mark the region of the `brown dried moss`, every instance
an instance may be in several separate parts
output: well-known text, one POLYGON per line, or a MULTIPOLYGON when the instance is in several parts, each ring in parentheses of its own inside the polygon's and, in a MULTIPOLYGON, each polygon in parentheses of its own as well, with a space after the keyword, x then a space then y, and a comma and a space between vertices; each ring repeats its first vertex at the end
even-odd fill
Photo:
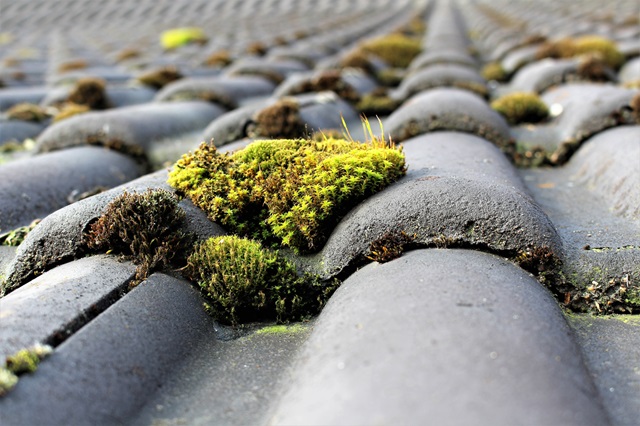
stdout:
POLYGON ((152 88, 159 89, 174 81, 181 79, 183 76, 175 66, 167 66, 157 69, 151 70, 142 74, 137 77, 137 80, 141 83, 152 88))
POLYGON ((38 105, 29 103, 21 103, 11 107, 10 109, 6 111, 6 115, 8 119, 21 120, 26 121, 37 122, 41 122, 50 117, 46 110, 38 105))
POLYGON ((253 128, 248 131, 250 137, 263 137, 276 138, 295 139, 305 136, 306 130, 305 124, 301 119, 299 113, 299 104, 293 99, 289 99, 285 98, 266 108, 257 113, 254 119, 255 124, 253 128))
POLYGON ((93 110, 101 110, 109 108, 111 105, 106 92, 106 84, 104 80, 98 78, 88 77, 86 78, 82 78, 77 81, 67 99, 70 102, 79 105, 84 105, 93 110))

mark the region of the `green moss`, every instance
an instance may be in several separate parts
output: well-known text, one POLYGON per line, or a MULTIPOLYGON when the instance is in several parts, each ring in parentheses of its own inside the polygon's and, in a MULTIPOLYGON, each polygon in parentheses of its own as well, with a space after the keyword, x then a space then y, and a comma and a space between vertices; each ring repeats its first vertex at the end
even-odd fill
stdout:
POLYGON ((196 245, 192 254, 189 256, 185 273, 191 280, 196 281, 207 300, 207 311, 221 322, 234 325, 255 321, 274 320, 281 322, 301 320, 318 313, 336 287, 336 283, 324 284, 315 276, 308 274, 299 277, 294 265, 274 251, 263 248, 259 242, 235 236, 214 237, 196 245))
POLYGON ((260 335, 270 335, 293 334, 303 332, 307 330, 308 328, 299 323, 295 323, 293 324, 283 324, 268 326, 262 328, 256 331, 255 334, 260 335))
POLYGON ((111 202, 97 221, 91 224, 85 236, 85 243, 89 249, 119 253, 130 259, 138 266, 134 285, 146 278, 151 272, 168 266, 177 253, 181 253, 185 240, 185 235, 179 230, 185 219, 185 213, 178 205, 178 201, 174 194, 164 190, 149 190, 143 193, 124 193, 111 202))
POLYGON ((391 114, 401 103, 401 101, 389 97, 385 90, 380 91, 375 91, 362 97, 355 106, 362 113, 368 116, 382 116, 391 114))
POLYGON ((36 219, 29 225, 15 229, 7 234, 0 237, 0 245, 11 246, 17 246, 21 244, 29 233, 34 229, 41 220, 40 219, 36 219))
POLYGON ((6 369, 17 375, 25 373, 32 373, 37 370, 40 361, 50 354, 52 352, 52 348, 47 345, 37 344, 29 348, 23 349, 6 358, 5 365, 6 369))
POLYGON ((319 250, 338 220, 361 201, 392 183, 405 173, 404 156, 401 151, 379 140, 364 144, 340 139, 329 139, 319 142, 299 139, 285 140, 258 141, 233 154, 219 154, 213 145, 203 143, 195 152, 184 155, 175 165, 169 175, 169 184, 192 199, 194 203, 205 211, 211 220, 218 222, 234 233, 272 244, 293 248, 298 252, 309 252, 319 250))
POLYGON ((499 62, 493 62, 485 65, 482 69, 481 73, 482 77, 486 80, 492 80, 500 82, 505 82, 509 77, 507 73, 499 62))
POLYGON ((205 44, 208 40, 208 38, 202 29, 194 27, 187 27, 185 28, 177 28, 164 31, 160 37, 160 42, 162 47, 167 50, 174 49, 187 44, 194 43, 205 44))
POLYGON ((363 43, 361 47, 364 51, 375 55, 382 59, 390 66, 400 68, 406 68, 422 50, 420 39, 410 37, 396 33, 372 39, 363 43))
POLYGON ((547 118, 549 113, 548 108, 544 102, 534 93, 519 92, 506 95, 494 100, 491 104, 492 108, 504 116, 509 123, 513 125, 521 123, 535 123, 543 120, 547 118))
POLYGON ((13 389, 18 382, 19 379, 18 376, 8 369, 4 367, 0 367, 0 397, 5 395, 12 389, 13 389))

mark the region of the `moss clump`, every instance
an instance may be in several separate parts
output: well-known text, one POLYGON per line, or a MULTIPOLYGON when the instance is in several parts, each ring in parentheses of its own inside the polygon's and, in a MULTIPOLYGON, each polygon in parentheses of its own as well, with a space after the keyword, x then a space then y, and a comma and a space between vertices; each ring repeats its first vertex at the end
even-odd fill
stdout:
POLYGON ((86 106, 93 110, 100 110, 110 108, 110 103, 106 91, 106 84, 104 80, 96 78, 88 77, 78 80, 69 95, 67 100, 72 103, 86 106))
POLYGON ((413 60, 422 50, 420 40, 400 34, 391 34, 386 36, 380 37, 364 42, 361 47, 364 51, 375 55, 382 59, 389 65, 393 67, 404 68, 408 67, 413 60))
POLYGON ((601 36, 583 36, 575 39, 574 46, 575 51, 574 55, 593 54, 598 56, 609 66, 614 69, 618 69, 623 64, 625 59, 623 54, 619 51, 614 42, 601 36))
POLYGON ((28 103, 21 103, 11 107, 6 111, 6 115, 8 119, 20 120, 26 121, 37 122, 41 122, 46 120, 49 116, 45 109, 37 105, 28 103))
POLYGON ((224 67, 230 65, 233 61, 233 60, 229 51, 224 49, 220 50, 214 52, 207 57, 204 64, 211 67, 224 67))
POLYGON ((2 397, 8 393, 12 389, 13 389, 19 380, 18 376, 6 368, 4 367, 0 367, 0 397, 2 397))
POLYGON ((14 354, 7 357, 3 366, 0 367, 0 397, 6 395, 19 381, 19 375, 27 373, 32 373, 36 371, 41 361, 52 352, 52 348, 47 345, 37 344, 29 348, 20 350, 14 354))
POLYGON ((29 225, 15 229, 7 234, 0 237, 0 245, 11 246, 19 246, 24 240, 29 233, 40 223, 41 219, 36 219, 29 225))
POLYGON ((380 263, 384 263, 395 259, 401 256, 407 246, 411 245, 416 240, 416 235, 410 235, 402 231, 400 232, 388 232, 383 235, 371 243, 369 249, 369 253, 367 256, 369 259, 380 263))
POLYGON ((172 82, 183 78, 183 76, 175 66, 167 66, 161 68, 148 71, 138 76, 137 80, 141 83, 152 88, 159 89, 172 82))
POLYGON ((325 285, 317 277, 307 274, 301 277, 297 275, 295 266, 274 251, 263 248, 259 242, 235 236, 212 237, 197 245, 188 260, 185 272, 190 279, 197 282, 207 299, 207 310, 220 322, 235 325, 242 323, 274 319, 279 322, 301 320, 318 313, 335 289, 336 284, 325 285))
POLYGON ((190 43, 205 44, 208 42, 208 38, 202 29, 195 27, 187 27, 185 28, 177 28, 164 31, 160 37, 161 46, 166 50, 172 50, 190 43))
POLYGON ((126 48, 119 51, 116 55, 116 62, 121 62, 126 61, 130 59, 134 59, 140 57, 141 53, 139 49, 133 48, 126 48))
POLYGON ((389 97, 386 90, 383 89, 377 90, 364 96, 357 102, 356 107, 360 112, 366 115, 374 115, 379 116, 391 114, 401 103, 401 101, 389 97))
POLYGON ((58 112, 54 115, 53 120, 54 123, 64 120, 71 117, 85 113, 91 111, 90 107, 69 102, 65 102, 61 107, 58 112))
POLYGON ((575 38, 564 38, 557 40, 549 41, 540 46, 536 54, 536 59, 549 58, 570 58, 586 54, 595 55, 602 59, 606 65, 614 69, 618 69, 624 62, 624 56, 612 41, 603 37, 594 35, 588 35, 575 38))
POLYGON ((360 97, 353 87, 342 78, 340 71, 336 70, 327 70, 300 85, 300 86, 293 90, 291 94, 295 94, 326 91, 332 91, 345 100, 352 102, 357 102, 360 97))
POLYGON ((256 335, 281 335, 285 334, 287 335, 294 334, 306 331, 308 328, 300 324, 291 324, 287 325, 283 324, 267 326, 260 329, 255 332, 256 335))
POLYGON ((376 70, 371 61, 368 54, 361 49, 355 49, 343 57, 340 62, 340 68, 353 68, 360 69, 370 75, 375 75, 376 70))
POLYGON ((260 42, 254 42, 250 44, 249 44, 246 49, 246 53, 253 55, 259 56, 263 56, 268 52, 268 48, 267 47, 264 43, 260 42))
POLYGON ((401 83, 404 78, 406 74, 404 70, 394 69, 383 69, 376 74, 376 78, 381 85, 388 87, 397 87, 401 83))
POLYGON ((87 68, 90 65, 84 60, 79 59, 77 60, 72 60, 61 63, 57 68, 58 73, 63 73, 87 68))
POLYGON ((492 62, 485 65, 482 69, 481 74, 484 79, 490 81, 504 82, 508 80, 509 76, 502 66, 499 62, 492 62))
POLYGON ((85 243, 90 249, 107 251, 121 254, 130 259, 138 266, 134 285, 142 281, 152 272, 169 265, 171 261, 181 250, 185 241, 185 236, 180 230, 185 218, 185 213, 178 205, 178 201, 175 195, 165 190, 149 190, 143 193, 124 193, 112 201, 98 220, 91 224, 85 235, 85 243))
POLYGON ((294 99, 290 99, 284 98, 258 112, 254 118, 255 126, 248 131, 250 137, 288 138, 295 138, 304 137, 306 130, 306 126, 300 117, 298 102, 294 99))
POLYGON ((521 123, 537 123, 547 118, 549 114, 548 108, 544 102, 534 93, 517 92, 503 96, 495 100, 491 103, 491 107, 505 117, 509 124, 513 125, 521 123))
POLYGON ((233 154, 219 154, 213 145, 203 143, 195 152, 184 155, 175 165, 169 176, 169 184, 192 199, 195 204, 206 211, 211 220, 218 222, 235 233, 272 244, 279 244, 301 252, 315 251, 320 248, 337 221, 359 202, 390 184, 405 173, 404 156, 401 151, 378 139, 366 144, 340 139, 329 139, 319 142, 299 139, 288 140, 258 141, 233 154))
POLYGON ((13 355, 7 357, 5 363, 6 369, 17 375, 25 373, 32 373, 37 370, 40 361, 50 354, 52 352, 52 348, 47 345, 41 345, 37 344, 29 348, 20 350, 13 355))
POLYGON ((579 63, 577 69, 577 73, 579 77, 590 81, 604 82, 608 81, 615 80, 615 75, 613 72, 603 59, 597 55, 586 55, 579 63))

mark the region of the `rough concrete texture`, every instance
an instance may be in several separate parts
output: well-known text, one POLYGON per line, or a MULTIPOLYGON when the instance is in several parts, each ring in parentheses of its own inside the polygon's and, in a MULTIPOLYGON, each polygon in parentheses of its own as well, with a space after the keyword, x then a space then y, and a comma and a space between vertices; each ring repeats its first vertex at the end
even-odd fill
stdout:
POLYGON ((560 84, 565 81, 567 74, 577 71, 578 61, 570 59, 567 60, 553 59, 548 58, 523 66, 511 79, 510 83, 501 91, 508 92, 530 92, 541 93, 552 86, 560 84))
MULTIPOLYGON (((611 200, 579 183, 576 173, 580 168, 576 162, 576 167, 566 167, 555 169, 525 170, 521 172, 525 182, 536 200, 554 224, 562 240, 564 262, 563 269, 571 284, 579 288, 587 288, 595 282, 598 288, 603 288, 612 280, 626 280, 636 287, 640 281, 640 230, 638 223, 613 213, 614 205, 611 200)), ((578 179, 585 181, 598 176, 599 169, 594 168, 578 179)), ((602 175, 600 184, 604 187, 613 184, 607 180, 615 175, 602 175)), ((613 160, 605 151, 601 152, 603 161, 613 160)), ((618 170, 623 177, 623 172, 618 170)))
POLYGON ((43 130, 45 126, 39 123, 20 121, 22 120, 8 120, 0 119, 0 147, 10 142, 17 143, 22 143, 25 139, 37 137, 43 130))
POLYGON ((605 129, 622 124, 635 124, 636 118, 630 113, 629 103, 637 91, 606 84, 585 84, 567 84, 549 90, 542 96, 542 100, 553 109, 555 104, 562 111, 552 124, 557 133, 557 148, 551 157, 552 162, 561 164, 567 161, 570 156, 585 139, 605 129))
POLYGON ((122 424, 127 422, 163 384, 164 380, 172 374, 209 333, 211 321, 202 308, 200 296, 188 283, 162 274, 155 274, 149 278, 55 349, 34 374, 22 376, 17 386, 0 401, 3 425, 66 424, 122 424))
POLYGON ((409 170, 404 178, 355 207, 337 226, 320 253, 305 259, 320 264, 324 276, 336 275, 349 265, 361 261, 369 252, 370 244, 389 232, 396 233, 403 231, 414 238, 414 244, 437 246, 471 246, 512 256, 536 247, 548 249, 557 255, 561 253, 561 243, 551 222, 527 193, 507 158, 492 144, 473 135, 454 132, 435 132, 405 141, 404 149, 409 170))
POLYGON ((101 255, 82 259, 55 268, 43 274, 0 300, 0 316, 2 324, 0 331, 0 359, 36 343, 56 345, 60 343, 104 310, 120 297, 120 293, 125 291, 129 281, 135 274, 135 266, 127 262, 121 262, 110 256, 101 255))
POLYGON ((137 425, 146 425, 158 423, 200 425, 222 424, 227 425, 250 425, 265 424, 268 411, 273 405, 278 387, 288 385, 290 364, 310 333, 310 324, 295 324, 283 330, 286 326, 267 327, 235 340, 219 341, 212 336, 205 339, 163 384, 162 389, 150 397, 146 405, 131 423, 137 425))
POLYGON ((624 66, 620 69, 618 77, 621 83, 625 84, 629 84, 640 81, 640 57, 637 57, 626 62, 624 66))
POLYGON ((576 153, 567 164, 567 168, 575 182, 593 191, 607 200, 609 209, 616 214, 635 221, 640 221, 640 126, 620 126, 600 133, 589 139, 576 153))
POLYGON ((465 66, 471 69, 477 68, 478 64, 476 60, 472 56, 467 53, 454 48, 455 49, 440 49, 436 50, 432 49, 428 49, 419 54, 411 63, 408 69, 410 72, 414 72, 422 68, 437 64, 452 64, 465 66))
POLYGON ((571 332, 555 302, 543 287, 523 271, 498 257, 473 251, 416 250, 384 265, 371 264, 352 275, 336 292, 321 314, 298 359, 293 378, 272 417, 272 424, 437 424, 448 425, 471 424, 544 424, 605 425, 608 420, 571 332))
POLYGON ((480 136, 500 146, 507 146, 510 141, 509 128, 503 117, 493 110, 489 106, 481 97, 465 90, 453 88, 439 88, 426 91, 412 97, 390 115, 385 123, 385 128, 395 142, 399 142, 417 135, 437 130, 447 130, 467 132, 480 136))
POLYGON ((480 91, 488 92, 486 85, 486 81, 473 69, 463 65, 451 64, 434 64, 420 69, 405 77, 397 90, 393 92, 393 97, 404 100, 422 91, 439 87, 456 87, 478 93, 480 91))
POLYGON ((15 160, 0 167, 0 234, 28 224, 35 219, 42 218, 76 200, 81 194, 113 187, 137 178, 143 171, 139 164, 127 156, 104 148, 87 146, 15 160))
POLYGON ((640 418, 640 318, 632 316, 595 317, 587 315, 569 315, 567 319, 574 332, 581 347, 587 366, 607 410, 610 415, 613 424, 623 426, 632 426, 637 425, 640 418))
POLYGON ((19 103, 30 103, 37 104, 48 94, 50 89, 45 86, 37 86, 33 87, 22 87, 6 88, 0 91, 0 111, 4 111, 19 103))
POLYGON ((163 101, 193 99, 203 99, 203 97, 228 109, 232 109, 237 107, 249 98, 256 98, 270 95, 273 91, 275 87, 274 83, 263 77, 259 76, 232 76, 227 77, 216 77, 184 78, 171 83, 162 88, 155 97, 156 101, 163 101))
MULTIPOLYGON (((23 284, 28 280, 54 266, 71 260, 83 254, 84 250, 82 239, 83 233, 91 222, 100 216, 108 204, 115 198, 125 192, 143 192, 149 189, 162 189, 173 191, 167 183, 167 171, 163 170, 132 181, 108 191, 72 204, 49 215, 28 235, 19 247, 15 257, 6 269, 6 281, 2 286, 2 292, 9 292, 23 284)), ((185 232, 194 232, 199 239, 226 233, 220 226, 208 220, 204 212, 186 199, 179 204, 186 212, 185 232)))
POLYGON ((78 145, 95 144, 104 145, 130 153, 141 154, 158 141, 182 134, 205 128, 207 124, 224 112, 219 106, 202 101, 150 103, 78 115, 54 124, 47 128, 37 139, 37 150, 41 152, 67 148, 78 145))

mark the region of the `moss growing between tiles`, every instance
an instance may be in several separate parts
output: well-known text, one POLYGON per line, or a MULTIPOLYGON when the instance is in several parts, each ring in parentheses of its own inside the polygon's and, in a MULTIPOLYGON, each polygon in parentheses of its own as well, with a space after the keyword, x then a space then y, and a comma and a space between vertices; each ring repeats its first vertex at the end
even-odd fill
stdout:
POLYGON ((138 76, 137 80, 144 85, 157 89, 159 89, 172 82, 183 78, 183 76, 175 66, 168 66, 148 71, 138 76))
POLYGON ((0 245, 11 246, 19 246, 24 240, 29 233, 40 223, 41 219, 36 219, 29 225, 22 227, 16 229, 4 235, 0 235, 0 245))
POLYGON ((356 109, 366 116, 382 116, 391 114, 401 103, 401 101, 391 98, 385 89, 379 89, 362 97, 356 104, 356 109))
POLYGON ((258 141, 233 154, 219 154, 213 145, 204 143, 193 153, 186 154, 175 165, 169 176, 169 184, 192 199, 195 204, 204 210, 212 221, 218 222, 234 233, 262 241, 269 245, 289 247, 298 252, 312 252, 320 249, 338 220, 361 201, 379 191, 405 174, 404 156, 400 150, 379 139, 365 144, 341 139, 329 139, 322 141, 286 140, 258 141))
POLYGON ((185 213, 178 205, 177 197, 166 190, 148 190, 143 193, 124 193, 109 204, 100 218, 91 224, 85 235, 85 243, 89 249, 118 253, 132 260, 137 266, 136 276, 132 285, 136 285, 147 277, 151 272, 168 266, 177 254, 181 252, 185 242, 185 235, 179 230, 185 219, 185 213))
POLYGON ((80 105, 70 102, 66 102, 60 107, 59 111, 55 114, 53 118, 53 122, 58 122, 72 117, 78 115, 92 111, 88 106, 84 105, 80 105))
POLYGON ((579 279, 575 277, 568 278, 567 282, 572 283, 575 289, 565 294, 564 305, 571 310, 578 312, 586 312, 594 314, 640 314, 640 286, 632 283, 629 274, 617 277, 609 278, 607 272, 596 267, 590 276, 579 279), (584 286, 579 283, 589 281, 590 285, 584 286))
POLYGON ((280 138, 296 138, 303 137, 306 131, 306 127, 299 114, 299 103, 294 99, 284 98, 269 106, 260 111, 254 118, 255 125, 248 132, 248 136, 253 137, 280 138))
POLYGON ((17 120, 29 121, 34 122, 41 122, 46 120, 49 116, 46 110, 38 105, 27 103, 22 103, 15 105, 8 109, 5 114, 8 119, 17 120))
POLYGON ((624 62, 624 55, 619 51, 614 42, 606 38, 595 35, 586 35, 581 37, 571 38, 566 38, 545 42, 537 51, 536 56, 538 59, 547 58, 570 58, 586 54, 595 55, 602 59, 608 66, 614 69, 618 69, 624 62))
POLYGON ((406 68, 421 51, 421 43, 419 39, 410 37, 400 34, 392 34, 372 39, 363 43, 361 46, 364 52, 374 54, 386 62, 389 66, 400 68, 406 68))
POLYGON ((505 117, 509 124, 514 125, 522 123, 537 123, 547 118, 549 114, 548 106, 535 94, 533 93, 518 92, 503 96, 495 100, 491 103, 491 107, 505 117))
POLYGON ((220 322, 235 325, 242 323, 269 320, 275 320, 280 323, 305 319, 319 312, 337 286, 336 282, 328 284, 321 282, 317 276, 307 274, 299 277, 294 265, 274 251, 263 248, 259 242, 235 236, 224 236, 211 238, 197 245, 188 259, 185 274, 199 285, 202 292, 207 299, 206 309, 220 322))
POLYGON ((7 357, 5 361, 4 366, 0 367, 0 397, 5 395, 18 383, 20 375, 27 373, 32 373, 36 371, 41 361, 52 352, 52 348, 47 345, 37 344, 29 348, 23 349, 7 357))
POLYGON ((332 91, 345 100, 352 102, 357 102, 360 97, 353 87, 346 82, 342 77, 340 71, 334 70, 327 70, 316 76, 310 80, 306 81, 294 90, 293 90, 291 94, 295 94, 326 91, 332 91))
POLYGON ((415 241, 416 235, 410 235, 402 231, 398 232, 388 232, 371 243, 369 249, 369 253, 366 257, 371 260, 381 263, 384 263, 395 259, 401 256, 405 249, 415 241))
POLYGON ((78 80, 68 96, 68 101, 74 104, 86 106, 93 110, 100 110, 109 108, 111 105, 106 92, 106 84, 104 80, 97 78, 87 77, 78 80))
POLYGON ((284 324, 268 326, 262 328, 257 330, 254 334, 261 335, 272 335, 293 334, 303 332, 307 330, 308 328, 298 323, 293 324, 284 324))
POLYGON ((493 62, 485 65, 482 69, 481 74, 484 79, 489 81, 492 80, 500 82, 504 82, 508 80, 508 74, 501 65, 501 64, 497 62, 493 62))
POLYGON ((233 61, 232 57, 229 51, 224 49, 213 52, 204 60, 204 65, 212 67, 224 67, 230 65, 233 61))

